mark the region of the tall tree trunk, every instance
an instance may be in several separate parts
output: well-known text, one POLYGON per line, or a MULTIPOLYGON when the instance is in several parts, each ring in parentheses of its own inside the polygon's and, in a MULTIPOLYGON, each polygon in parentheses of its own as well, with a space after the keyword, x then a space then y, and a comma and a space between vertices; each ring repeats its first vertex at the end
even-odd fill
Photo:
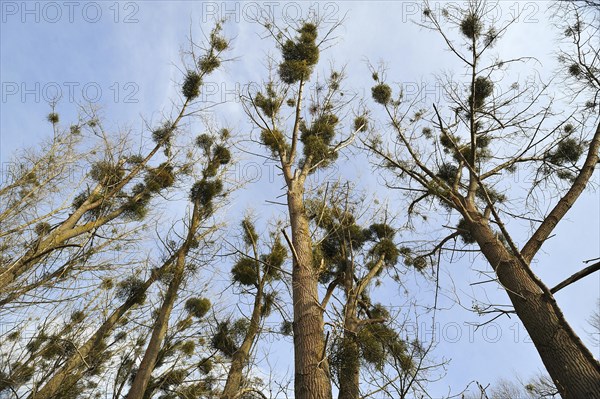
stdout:
POLYGON ((294 319, 293 323, 295 364, 295 399, 332 399, 329 369, 325 350, 323 313, 318 300, 318 279, 313 266, 313 257, 309 226, 305 211, 303 197, 303 182, 295 180, 288 185, 287 195, 292 234, 292 250, 294 258, 292 276, 292 284, 294 319))
POLYGON ((352 261, 348 259, 350 265, 345 272, 344 281, 344 288, 346 295, 346 302, 344 310, 344 333, 342 358, 342 363, 339 372, 339 384, 340 388, 339 392, 338 399, 359 399, 360 395, 360 350, 358 342, 358 334, 361 328, 357 310, 359 297, 384 265, 384 256, 382 255, 366 276, 359 281, 355 283, 355 275, 352 261))
POLYGON ((568 324, 550 291, 542 287, 528 265, 524 265, 521 259, 509 252, 480 214, 473 212, 469 223, 470 231, 478 243, 484 255, 495 271, 501 284, 505 288, 518 316, 522 322, 541 357, 546 368, 562 397, 566 399, 593 398, 600 398, 600 365, 568 324))
POLYGON ((343 345, 341 355, 342 356, 339 372, 339 390, 338 399, 358 399, 360 394, 359 387, 360 363, 360 353, 357 339, 358 327, 358 321, 356 315, 356 311, 355 300, 348 298, 345 312, 343 345))
POLYGON ((260 327, 262 301, 263 295, 263 287, 260 283, 257 294, 256 294, 249 327, 242 344, 238 350, 233 354, 230 368, 225 386, 221 395, 221 399, 235 399, 240 390, 243 375, 243 371, 249 358, 249 354, 260 327))
POLYGON ((342 356, 343 356, 339 371, 339 390, 338 399, 358 399, 360 395, 359 387, 360 363, 360 353, 356 333, 348 331, 344 332, 342 356))
POLYGON ((146 390, 156 363, 157 358, 167 332, 168 322, 180 287, 184 277, 186 258, 194 240, 202 218, 205 212, 197 198, 193 205, 192 215, 185 240, 174 255, 175 259, 175 263, 173 266, 173 277, 168 287, 166 295, 153 328, 152 335, 129 392, 126 399, 142 399, 146 390))
POLYGON ((175 267, 173 279, 170 283, 158 316, 153 328, 152 335, 129 392, 126 399, 142 399, 146 390, 156 363, 157 357, 167 332, 168 323, 183 277, 185 265, 185 260, 187 252, 187 245, 184 244, 184 248, 180 250, 175 267))

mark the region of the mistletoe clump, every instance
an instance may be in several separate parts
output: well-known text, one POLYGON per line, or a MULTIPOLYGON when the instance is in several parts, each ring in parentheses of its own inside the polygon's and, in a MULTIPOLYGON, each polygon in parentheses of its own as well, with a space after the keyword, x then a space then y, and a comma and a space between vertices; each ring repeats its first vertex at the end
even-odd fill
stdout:
POLYGON ((287 150, 288 146, 284 135, 280 130, 275 128, 276 129, 262 129, 260 137, 262 143, 271 150, 273 156, 276 156, 281 153, 287 150))
POLYGON ((49 114, 48 113, 47 119, 50 123, 55 124, 57 124, 59 121, 59 117, 58 113, 53 112, 49 114))
POLYGON ((148 191, 153 192, 158 192, 173 185, 175 180, 175 176, 173 171, 173 167, 169 163, 165 162, 156 168, 149 168, 144 178, 145 186, 148 191))
POLYGON ((374 101, 380 104, 385 105, 391 102, 392 90, 389 85, 384 83, 380 83, 372 88, 371 91, 374 101))
POLYGON ((231 154, 229 150, 229 149, 222 145, 216 145, 213 150, 213 156, 212 161, 216 164, 223 166, 223 165, 227 165, 231 160, 231 154))
POLYGON ((439 168, 438 173, 435 175, 450 185, 453 185, 457 177, 459 172, 458 167, 450 163, 443 163, 439 168))
POLYGON ((209 157, 209 160, 206 167, 203 172, 205 177, 213 177, 217 175, 219 168, 223 166, 228 164, 231 160, 231 154, 228 148, 224 146, 219 144, 220 145, 213 145, 212 152, 209 157))
POLYGON ((474 85, 474 89, 469 97, 469 104, 473 104, 475 109, 480 109, 483 105, 485 100, 492 94, 493 90, 493 84, 491 80, 485 77, 480 76, 475 79, 474 85))
POLYGON ((221 65, 221 61, 217 55, 212 52, 201 58, 198 63, 198 66, 204 74, 210 74, 215 70, 221 65))
POLYGON ((157 144, 168 144, 172 137, 173 133, 175 129, 173 125, 169 122, 165 122, 160 128, 158 128, 152 132, 152 137, 153 141, 157 144))
POLYGON ((582 69, 578 63, 572 63, 568 68, 568 73, 574 77, 579 77, 582 73, 582 69))
POLYGON ((318 35, 316 25, 311 23, 305 23, 299 30, 300 36, 295 40, 289 39, 281 46, 283 61, 279 66, 279 74, 282 81, 288 84, 292 84, 302 80, 306 80, 312 72, 314 65, 316 65, 319 59, 319 49, 316 40, 318 35))
POLYGON ((271 313, 273 309, 276 299, 277 301, 277 296, 276 292, 267 292, 269 293, 265 293, 263 298, 263 302, 261 306, 261 315, 264 317, 268 317, 271 313))
POLYGON ((385 365, 386 359, 390 357, 394 359, 401 360, 409 355, 406 354, 406 344, 400 337, 397 332, 383 324, 377 323, 367 325, 359 332, 357 336, 361 354, 364 361, 372 365, 378 370, 382 370, 385 365))
POLYGON ((469 13, 461 22, 460 27, 461 32, 468 38, 473 40, 479 37, 483 29, 483 25, 478 15, 473 13, 469 13))
POLYGON ((303 144, 303 151, 306 160, 310 160, 313 165, 320 162, 325 166, 337 158, 337 153, 330 150, 330 146, 335 134, 335 129, 339 121, 336 115, 327 113, 315 118, 309 128, 303 121, 300 126, 301 135, 300 139, 303 144))
POLYGON ((224 37, 219 35, 217 31, 212 31, 210 37, 210 43, 212 47, 215 51, 220 52, 224 51, 229 47, 229 43, 228 42, 224 37))
POLYGON ((399 252, 397 247, 391 239, 385 238, 376 243, 370 251, 370 254, 375 257, 379 257, 383 256, 386 265, 393 265, 397 263, 399 255, 399 252))
POLYGON ((111 186, 121 181, 125 173, 124 169, 119 165, 106 161, 101 161, 93 164, 90 172, 90 176, 93 180, 106 186, 111 186))
POLYGON ((239 346, 238 342, 244 335, 248 327, 248 323, 245 319, 240 319, 233 323, 233 324, 229 321, 222 322, 218 323, 216 332, 211 341, 211 346, 226 356, 231 357, 239 350, 239 346))
POLYGON ((278 97, 273 88, 273 84, 269 83, 266 89, 266 95, 260 92, 257 93, 254 99, 254 104, 261 110, 264 115, 270 119, 275 118, 279 111, 282 103, 282 99, 278 97))
POLYGON ((257 285, 258 277, 257 262, 252 259, 244 257, 238 260, 234 265, 231 272, 233 280, 238 283, 245 286, 252 286, 257 285))
POLYGON ((462 217, 456 227, 457 230, 462 240, 465 244, 473 244, 477 242, 471 233, 468 222, 464 219, 462 217))
POLYGON ((143 183, 137 183, 132 189, 131 195, 128 199, 124 206, 124 216, 133 220, 142 220, 146 215, 148 211, 147 206, 151 199, 151 192, 143 183))
POLYGON ((241 223, 243 234, 243 238, 245 243, 249 246, 256 246, 259 238, 254 225, 249 218, 245 218, 241 223))
POLYGON ((363 132, 368 130, 368 119, 367 117, 363 115, 364 116, 359 116, 355 118, 354 123, 354 130, 358 132, 363 132))
POLYGON ((329 360, 332 371, 337 374, 338 378, 347 375, 359 367, 360 352, 356 337, 348 336, 344 336, 335 340, 332 346, 330 358, 329 360))
POLYGON ((214 139, 211 135, 207 134, 200 134, 196 139, 196 145, 200 148, 206 153, 209 153, 210 149, 214 143, 214 139))
POLYGON ((202 359, 201 359, 197 366, 197 367, 202 374, 209 374, 212 370, 214 365, 213 364, 213 360, 212 362, 211 358, 206 358, 206 357, 202 359))
POLYGON ((182 92, 184 96, 187 100, 192 100, 200 95, 200 88, 202 81, 201 76, 195 71, 188 71, 182 87, 182 92))
POLYGON ((132 301, 137 304, 140 304, 144 302, 146 298, 146 294, 145 285, 144 281, 138 278, 133 276, 129 276, 124 280, 118 283, 117 286, 116 297, 128 301, 132 301))
POLYGON ((43 236, 49 233, 51 229, 51 225, 49 223, 45 222, 41 222, 37 224, 34 229, 35 233, 39 236, 43 236))
POLYGON ((396 231, 390 226, 384 223, 374 223, 369 228, 371 235, 379 239, 393 239, 395 235, 396 231))
POLYGON ((190 194, 190 199, 193 201, 198 201, 202 206, 208 207, 212 204, 212 200, 223 191, 223 184, 221 180, 212 180, 203 179, 193 184, 190 194))
POLYGON ((265 274, 269 279, 278 279, 280 276, 280 271, 283 264, 288 255, 286 247, 284 246, 279 238, 276 238, 271 248, 271 252, 265 255, 261 255, 261 260, 264 264, 264 268, 265 274))
MULTIPOLYGON (((369 251, 369 253, 372 257, 377 258, 383 257, 386 266, 392 266, 396 264, 400 255, 400 251, 393 241, 396 232, 397 231, 387 224, 372 224, 369 228, 368 232, 370 241, 371 240, 376 242, 369 251)), ((367 264, 367 267, 372 268, 376 263, 372 261, 367 264)))
MULTIPOLYGON (((218 178, 214 178, 217 174, 219 169, 231 161, 231 154, 228 148, 222 144, 214 144, 215 140, 211 135, 203 134, 196 138, 196 145, 202 149, 206 157, 208 158, 203 172, 203 177, 193 185, 190 191, 190 200, 198 203, 204 207, 209 213, 212 209, 212 200, 217 196, 221 194, 223 190, 223 182, 218 178)), ((228 131, 223 129, 220 136, 223 141, 228 137, 228 131)))
POLYGON ((205 316, 210 309, 211 305, 211 301, 205 298, 199 298, 195 297, 187 300, 184 306, 186 311, 193 316, 199 319, 205 316))
POLYGON ((549 162, 558 165, 563 165, 569 163, 573 164, 577 162, 583 153, 585 148, 581 142, 574 138, 566 138, 559 143, 555 151, 547 153, 546 158, 549 162))

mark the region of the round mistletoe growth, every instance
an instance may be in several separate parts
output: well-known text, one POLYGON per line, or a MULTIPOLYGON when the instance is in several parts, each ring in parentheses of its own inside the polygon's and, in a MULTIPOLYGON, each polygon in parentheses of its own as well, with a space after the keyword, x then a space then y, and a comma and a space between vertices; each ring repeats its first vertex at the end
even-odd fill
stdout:
POLYGON ((211 53, 211 54, 208 55, 201 58, 198 64, 201 71, 207 74, 211 73, 218 68, 221 64, 221 62, 219 58, 211 53))
POLYGON ((150 168, 144 178, 144 181, 147 189, 152 192, 158 192, 173 185, 175 181, 175 177, 173 169, 171 165, 167 163, 162 163, 159 167, 155 168, 150 168))
POLYGON ((59 122, 59 116, 57 113, 53 112, 49 114, 48 113, 47 120, 53 124, 55 124, 59 122))
POLYGON ((570 75, 571 75, 574 77, 578 77, 581 75, 582 71, 582 70, 579 64, 577 63, 573 63, 573 64, 569 66, 568 70, 570 75))
POLYGON ((182 88, 182 92, 184 96, 187 100, 191 100, 199 96, 200 92, 201 80, 201 76, 197 72, 193 71, 188 71, 182 88))
POLYGON ((439 168, 438 173, 435 175, 440 178, 449 184, 454 184, 455 181, 458 175, 459 171, 458 167, 450 163, 443 163, 439 168))
POLYGON ((35 227, 35 232, 38 236, 42 236, 47 234, 49 233, 51 229, 51 225, 49 223, 45 222, 39 222, 35 227))
POLYGON ((269 148, 274 155, 276 155, 280 152, 285 149, 286 140, 283 134, 280 130, 276 129, 264 129, 261 133, 260 138, 263 144, 269 148))
POLYGON ((153 141, 157 144, 166 143, 172 138, 173 133, 175 129, 173 125, 168 122, 165 122, 162 127, 159 128, 152 132, 152 137, 153 141))
POLYGON ((216 51, 221 52, 227 49, 229 45, 228 41, 223 37, 213 32, 210 39, 211 45, 216 51))
POLYGON ((547 155, 547 159, 552 163, 558 165, 562 165, 570 163, 576 163, 584 152, 584 146, 581 142, 574 138, 567 138, 559 143, 555 151, 547 155))
POLYGON ((187 312, 193 316, 199 319, 205 316, 210 309, 212 303, 208 299, 204 298, 191 298, 186 301, 184 308, 187 312))
POLYGON ((367 131, 368 127, 368 120, 366 116, 359 116, 355 118, 354 123, 354 130, 358 132, 362 132, 367 131))
POLYGON ((473 103, 475 108, 478 109, 482 107, 485 101, 493 92, 493 82, 486 77, 480 76, 475 79, 474 85, 474 93, 475 95, 473 100, 473 93, 469 98, 469 103, 473 103))
POLYGON ((463 20, 460 25, 461 32, 469 39, 476 39, 480 35, 483 28, 483 24, 478 16, 470 12, 463 20))
POLYGON ((221 193, 223 189, 223 185, 220 180, 208 181, 204 179, 195 183, 192 188, 190 194, 190 199, 193 201, 197 201, 204 206, 207 206, 211 204, 213 198, 221 193))
POLYGON ((229 163, 231 159, 231 154, 229 150, 224 146, 220 145, 216 145, 213 151, 213 157, 215 161, 216 162, 217 162, 221 165, 225 165, 229 163))
POLYGON ((306 23, 299 29, 300 37, 296 40, 289 39, 281 46, 283 61, 279 67, 279 74, 282 81, 288 84, 292 84, 308 77, 312 71, 312 67, 317 64, 319 57, 319 49, 316 43, 316 39, 318 34, 316 25, 310 23, 306 23))
POLYGON ((233 280, 241 284, 241 285, 250 286, 257 284, 258 279, 258 275, 256 262, 252 259, 248 258, 242 258, 235 264, 231 271, 233 280))
POLYGON ((372 88, 372 96, 375 101, 380 104, 385 105, 389 103, 391 99, 392 94, 392 90, 388 85, 384 83, 380 83, 372 88))
POLYGON ((214 142, 214 140, 211 135, 205 134, 200 134, 196 139, 196 146, 197 146, 207 152, 209 151, 214 142))

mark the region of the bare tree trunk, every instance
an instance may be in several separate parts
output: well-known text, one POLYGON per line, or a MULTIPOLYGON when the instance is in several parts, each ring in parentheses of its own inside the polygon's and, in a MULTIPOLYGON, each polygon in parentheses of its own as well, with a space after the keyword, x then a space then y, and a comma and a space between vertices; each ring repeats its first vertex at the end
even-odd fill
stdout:
POLYGON ((339 392, 338 399, 359 399, 360 395, 360 350, 357 336, 361 327, 357 311, 359 297, 374 277, 384 265, 384 258, 382 255, 366 276, 359 281, 355 283, 355 274, 351 259, 347 261, 351 264, 345 272, 344 281, 344 287, 347 298, 344 311, 344 322, 343 357, 339 373, 339 384, 340 388, 339 392))
POLYGON ((518 316, 524 325, 536 348, 548 372, 563 398, 600 398, 600 365, 574 332, 564 317, 551 293, 535 276, 528 265, 524 265, 518 257, 510 253, 497 237, 495 233, 479 214, 473 213, 470 228, 472 235, 477 241, 483 253, 495 271, 501 284, 506 290, 518 316))
POLYGON ((263 292, 262 284, 260 284, 255 299, 249 327, 242 344, 238 350, 233 354, 230 368, 225 386, 221 395, 221 399, 235 399, 240 390, 243 375, 243 371, 249 358, 249 354, 260 327, 261 311, 263 292))
POLYGON ((194 240, 202 217, 199 200, 195 200, 190 223, 185 240, 175 255, 176 259, 173 269, 173 278, 170 283, 158 316, 153 328, 152 335, 127 397, 127 399, 142 399, 146 390, 156 363, 157 358, 167 332, 169 319, 182 282, 184 277, 186 258, 194 240))
POLYGON ((153 328, 152 336, 144 354, 142 361, 138 369, 129 392, 126 399, 142 399, 146 390, 156 363, 157 357, 167 332, 168 323, 183 277, 187 250, 185 248, 180 250, 175 267, 173 279, 170 283, 158 316, 153 328))
MULTIPOLYGON (((358 399, 360 394, 359 387, 360 363, 360 353, 357 339, 358 327, 358 321, 356 315, 356 298, 351 288, 347 301, 345 312, 343 345, 341 354, 342 358, 339 373, 339 390, 338 399, 358 399)), ((352 280, 352 273, 347 274, 352 280)))
POLYGON ((292 250, 294 258, 292 275, 294 320, 293 324, 295 364, 295 399, 332 399, 329 369, 325 350, 323 313, 318 300, 318 280, 313 264, 313 257, 309 226, 305 211, 303 197, 303 181, 294 180, 288 186, 288 191, 287 195, 292 234, 292 250))

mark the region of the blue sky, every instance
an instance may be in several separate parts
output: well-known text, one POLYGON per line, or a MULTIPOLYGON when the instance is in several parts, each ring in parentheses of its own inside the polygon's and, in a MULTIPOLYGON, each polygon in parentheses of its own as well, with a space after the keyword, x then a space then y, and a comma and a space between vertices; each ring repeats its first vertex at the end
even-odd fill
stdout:
MULTIPOLYGON (((113 130, 129 128, 142 132, 142 118, 158 122, 177 96, 182 75, 181 53, 191 32, 197 42, 210 30, 213 15, 226 14, 230 19, 224 30, 233 40, 232 61, 208 83, 203 100, 208 104, 225 101, 212 112, 218 124, 230 127, 240 138, 249 133, 243 112, 233 92, 247 83, 267 79, 266 56, 276 52, 271 42, 260 39, 260 29, 250 18, 258 8, 271 9, 277 18, 295 21, 315 11, 332 23, 345 16, 345 21, 337 32, 337 44, 322 54, 319 69, 323 73, 329 64, 346 67, 348 85, 359 90, 372 84, 366 62, 386 62, 388 79, 409 91, 416 87, 424 87, 428 96, 437 95, 433 75, 452 70, 458 79, 461 73, 455 58, 446 50, 440 37, 417 26, 412 20, 420 21, 420 1, 285 2, 115 1, 56 3, 3 1, 0 37, 2 97, 0 105, 0 161, 7 162, 15 150, 34 144, 52 132, 45 118, 49 111, 47 102, 58 87, 64 95, 56 108, 64 121, 75 118, 77 105, 91 99, 101 108, 106 125, 113 130)), ((484 321, 458 305, 451 291, 453 286, 463 306, 471 307, 471 295, 483 301, 488 297, 507 304, 507 296, 492 284, 473 288, 468 284, 484 279, 472 270, 490 270, 480 256, 472 262, 467 257, 455 263, 443 265, 440 283, 445 287, 442 305, 448 310, 438 313, 440 343, 434 356, 452 358, 446 378, 432 386, 434 395, 462 389, 470 381, 492 382, 500 378, 526 377, 544 369, 533 346, 526 341, 524 329, 516 318, 497 320, 492 326, 474 332, 466 323, 484 321)), ((583 267, 582 260, 599 257, 600 227, 600 206, 597 190, 585 194, 563 221, 538 257, 534 269, 550 287, 583 267)), ((524 79, 532 67, 545 79, 556 72, 555 42, 558 32, 550 25, 544 2, 505 1, 497 9, 499 21, 505 21, 516 11, 522 12, 519 19, 495 49, 502 57, 531 55, 540 62, 526 67, 520 77, 524 79)), ((599 275, 594 275, 558 293, 556 298, 571 324, 598 357, 600 348, 591 346, 586 321, 596 307, 600 289, 599 275)), ((256 181, 237 194, 231 208, 253 210, 256 216, 267 219, 273 215, 272 207, 264 200, 277 200, 280 184, 270 185, 270 167, 246 155, 241 155, 240 170, 257 177, 256 181)), ((364 164, 344 160, 339 169, 347 176, 360 181, 362 189, 377 190, 379 177, 364 164)), ((431 299, 431 286, 409 282, 426 301, 431 299)), ((395 194, 380 191, 382 200, 393 204, 395 194)), ((382 296, 393 303, 396 293, 392 290, 382 296)))

